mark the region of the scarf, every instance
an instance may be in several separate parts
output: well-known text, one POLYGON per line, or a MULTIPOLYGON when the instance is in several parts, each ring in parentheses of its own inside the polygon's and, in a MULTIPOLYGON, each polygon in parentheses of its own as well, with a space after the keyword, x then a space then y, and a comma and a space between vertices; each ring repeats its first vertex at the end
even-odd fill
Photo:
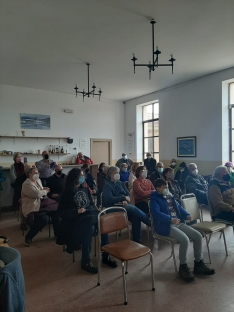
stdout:
POLYGON ((18 163, 15 162, 14 165, 15 170, 16 174, 16 177, 19 177, 23 175, 24 173, 24 164, 22 162, 18 163))

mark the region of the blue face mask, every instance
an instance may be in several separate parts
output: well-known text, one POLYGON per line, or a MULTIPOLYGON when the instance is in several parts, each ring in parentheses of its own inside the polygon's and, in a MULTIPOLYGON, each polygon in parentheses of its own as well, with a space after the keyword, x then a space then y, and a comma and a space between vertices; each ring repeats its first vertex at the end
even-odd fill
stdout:
POLYGON ((122 157, 125 161, 127 158, 126 154, 125 156, 122 156, 122 157))
POLYGON ((78 182, 79 184, 83 184, 85 180, 86 179, 82 176, 78 178, 78 182))
POLYGON ((122 170, 123 172, 127 172, 127 168, 123 168, 122 170))

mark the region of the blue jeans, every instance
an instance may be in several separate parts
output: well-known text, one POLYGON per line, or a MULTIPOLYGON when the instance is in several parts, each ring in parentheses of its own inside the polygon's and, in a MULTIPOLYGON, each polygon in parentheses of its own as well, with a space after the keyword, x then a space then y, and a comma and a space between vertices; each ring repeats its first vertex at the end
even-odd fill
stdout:
MULTIPOLYGON (((91 227, 86 227, 85 231, 85 235, 81 235, 82 254, 82 257, 81 262, 84 263, 89 263, 90 261, 90 248, 92 240, 92 238, 95 232, 95 227, 94 225, 91 227)), ((109 243, 108 236, 108 234, 102 234, 101 237, 101 246, 103 246, 109 243)))
POLYGON ((132 224, 132 229, 133 241, 138 242, 136 243, 141 243, 141 222, 142 222, 148 226, 152 226, 151 225, 149 217, 147 217, 145 213, 133 205, 127 204, 127 205, 123 207, 126 209, 128 217, 128 219, 132 224))

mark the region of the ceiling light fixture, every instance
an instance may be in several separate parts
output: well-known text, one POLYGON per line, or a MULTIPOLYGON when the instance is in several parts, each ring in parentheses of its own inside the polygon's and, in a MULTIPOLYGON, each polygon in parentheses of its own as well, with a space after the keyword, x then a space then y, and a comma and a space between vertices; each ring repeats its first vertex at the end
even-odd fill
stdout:
POLYGON ((136 59, 135 54, 133 54, 133 58, 131 60, 133 61, 134 71, 134 75, 135 73, 135 67, 138 66, 145 66, 149 68, 149 79, 151 79, 151 71, 152 71, 156 70, 154 69, 161 66, 171 66, 172 68, 172 75, 173 73, 173 64, 175 60, 173 57, 173 54, 171 54, 171 58, 168 61, 172 63, 164 64, 160 64, 158 63, 159 59, 159 54, 161 54, 161 51, 160 51, 158 46, 157 45, 155 52, 154 49, 154 24, 156 23, 153 18, 150 22, 152 25, 152 64, 150 60, 149 63, 150 64, 136 64, 137 57, 136 59))
POLYGON ((96 89, 95 83, 93 83, 92 89, 90 92, 89 85, 90 85, 89 80, 89 68, 90 64, 88 63, 86 63, 86 64, 88 68, 88 89, 87 93, 83 88, 83 91, 78 91, 79 88, 78 88, 76 83, 76 87, 74 88, 76 92, 76 98, 78 93, 79 93, 83 95, 83 101, 84 103, 84 98, 85 96, 90 97, 92 94, 94 98, 95 95, 97 95, 99 96, 99 102, 100 100, 102 92, 100 87, 98 93, 95 93, 95 89, 96 89))

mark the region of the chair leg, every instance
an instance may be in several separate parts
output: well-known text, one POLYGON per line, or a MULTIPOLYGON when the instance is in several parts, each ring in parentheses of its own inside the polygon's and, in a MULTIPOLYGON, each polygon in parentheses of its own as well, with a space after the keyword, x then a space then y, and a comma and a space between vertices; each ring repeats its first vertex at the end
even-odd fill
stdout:
POLYGON ((98 243, 98 281, 97 286, 100 286, 100 277, 101 263, 101 250, 100 243, 98 243))
POLYGON ((152 285, 152 291, 155 291, 155 284, 154 275, 153 260, 153 256, 151 252, 150 251, 150 256, 151 270, 152 285))
POLYGON ((149 240, 149 233, 150 229, 148 225, 147 228, 148 242, 149 240))
POLYGON ((177 275, 178 273, 178 271, 175 257, 174 248, 174 244, 170 243, 171 244, 172 252, 173 259, 175 271, 177 275))
POLYGON ((228 255, 228 253, 227 248, 225 234, 223 229, 222 231, 224 242, 226 254, 227 257, 228 255))
POLYGON ((126 263, 125 274, 128 274, 128 261, 126 261, 126 263))
POLYGON ((75 251, 73 249, 73 262, 75 262, 75 251))
POLYGON ((201 220, 203 223, 203 214, 202 205, 200 205, 201 216, 201 220))
POLYGON ((208 244, 209 244, 211 237, 212 234, 209 235, 208 244))
POLYGON ((211 260, 209 248, 209 242, 208 241, 207 236, 204 232, 203 235, 204 235, 206 240, 207 248, 209 258, 209 262, 211 265, 211 260))
POLYGON ((221 230, 219 238, 220 239, 223 233, 222 232, 221 230))
POLYGON ((124 305, 127 305, 127 296, 126 283, 125 270, 125 266, 123 261, 122 264, 122 271, 123 281, 124 295, 124 305))

